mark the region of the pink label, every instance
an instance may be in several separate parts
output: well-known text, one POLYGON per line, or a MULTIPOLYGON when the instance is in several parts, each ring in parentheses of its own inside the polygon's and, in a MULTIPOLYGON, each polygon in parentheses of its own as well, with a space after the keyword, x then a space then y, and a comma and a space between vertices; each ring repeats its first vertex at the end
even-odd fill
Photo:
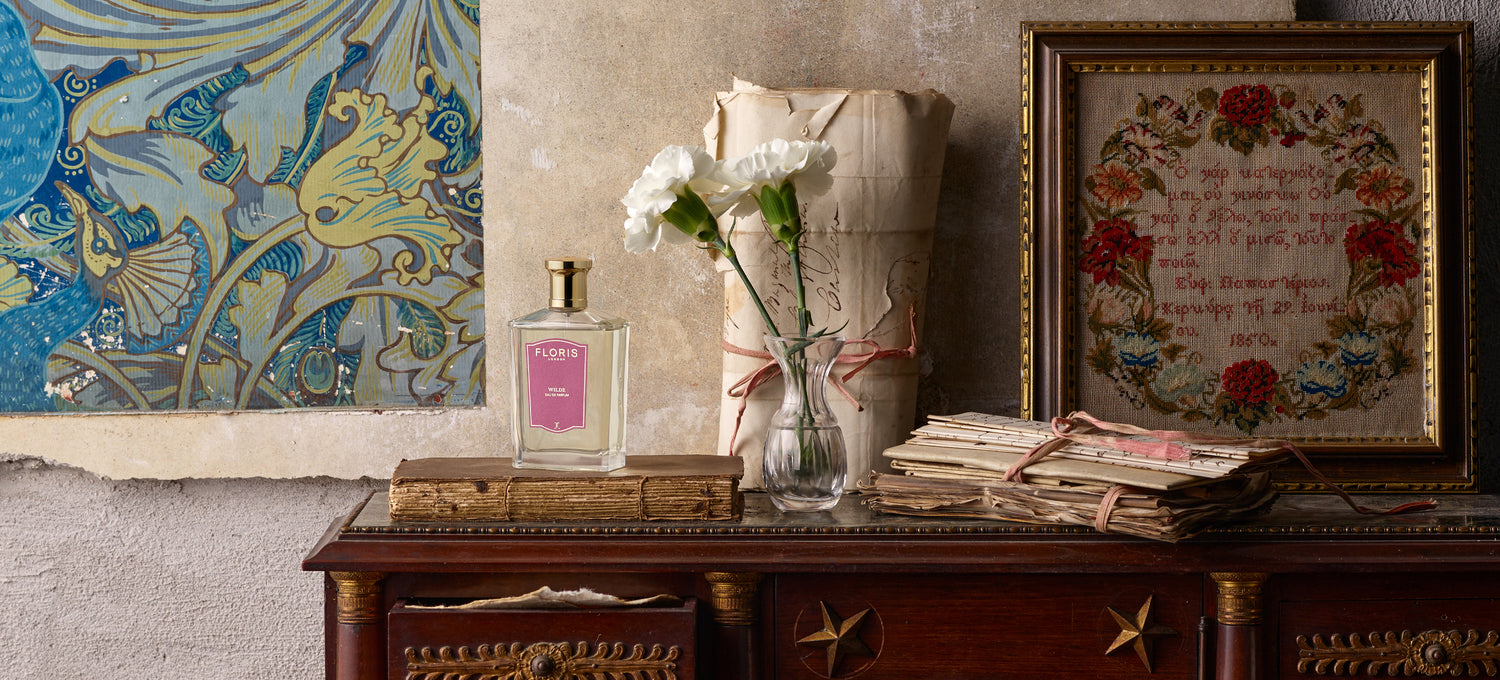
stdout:
POLYGON ((529 416, 530 426, 557 433, 584 427, 586 411, 587 367, 587 346, 562 339, 554 338, 531 343, 525 345, 528 378, 529 416))

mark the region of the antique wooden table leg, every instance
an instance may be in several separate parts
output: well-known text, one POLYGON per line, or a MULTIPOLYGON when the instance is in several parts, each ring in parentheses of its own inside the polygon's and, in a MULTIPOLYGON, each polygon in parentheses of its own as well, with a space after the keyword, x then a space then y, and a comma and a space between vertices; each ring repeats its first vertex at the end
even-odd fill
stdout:
POLYGON ((385 618, 381 609, 384 574, 377 572, 347 572, 333 571, 328 573, 335 585, 337 614, 336 654, 336 680, 360 680, 386 677, 385 660, 385 618))
POLYGON ((1260 680, 1264 679, 1262 640, 1264 602, 1263 589, 1268 577, 1265 573, 1214 572, 1210 574, 1217 587, 1217 680, 1260 680))
POLYGON ((714 648, 714 677, 736 680, 755 680, 762 677, 760 666, 760 652, 758 640, 759 587, 763 577, 758 573, 722 572, 706 572, 704 576, 710 587, 715 628, 717 633, 714 648))

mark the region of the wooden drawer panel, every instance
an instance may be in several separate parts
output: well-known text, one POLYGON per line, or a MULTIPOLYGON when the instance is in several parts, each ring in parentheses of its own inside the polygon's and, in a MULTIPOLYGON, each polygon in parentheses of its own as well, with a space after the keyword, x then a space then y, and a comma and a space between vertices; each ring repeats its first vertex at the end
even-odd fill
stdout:
POLYGON ((777 678, 782 680, 824 678, 977 680, 1074 677, 1103 678, 1147 678, 1147 670, 1131 644, 1105 655, 1122 630, 1109 608, 1134 621, 1150 597, 1155 629, 1150 626, 1152 678, 1186 680, 1196 676, 1198 626, 1202 611, 1203 579, 1198 576, 1031 575, 851 575, 847 576, 777 576, 774 583, 775 611, 772 642, 777 678), (836 649, 833 673, 828 673, 828 649, 836 649))
POLYGON ((1460 575, 1343 577, 1339 579, 1280 577, 1295 581, 1286 586, 1291 592, 1277 607, 1276 664, 1282 678, 1401 676, 1468 676, 1493 677, 1500 673, 1500 590, 1491 575, 1460 575))
POLYGON ((481 677, 488 672, 503 678, 518 670, 514 677, 541 680, 602 680, 623 677, 651 678, 655 680, 690 680, 695 677, 696 600, 689 598, 682 606, 671 608, 556 610, 463 610, 413 608, 405 601, 398 601, 388 615, 390 680, 440 680, 449 677, 481 677))

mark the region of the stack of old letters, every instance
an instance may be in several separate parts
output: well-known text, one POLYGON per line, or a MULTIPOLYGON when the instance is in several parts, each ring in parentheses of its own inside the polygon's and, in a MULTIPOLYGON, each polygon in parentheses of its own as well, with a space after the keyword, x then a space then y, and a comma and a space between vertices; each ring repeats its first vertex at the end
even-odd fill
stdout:
POLYGON ((1067 422, 1061 432, 1101 432, 1102 436, 1056 437, 1052 424, 977 413, 933 417, 929 424, 916 430, 908 442, 885 451, 896 474, 875 474, 862 486, 869 505, 881 512, 911 515, 1002 519, 1024 522, 1074 524, 1166 541, 1176 541, 1228 520, 1252 515, 1269 508, 1277 493, 1268 471, 1288 454, 1286 448, 1268 443, 1242 444, 1165 443, 1148 437, 1108 432, 1081 421, 1067 422), (1006 476, 1022 459, 1025 472, 1006 476), (1172 454, 1145 455, 1139 450, 1172 454))

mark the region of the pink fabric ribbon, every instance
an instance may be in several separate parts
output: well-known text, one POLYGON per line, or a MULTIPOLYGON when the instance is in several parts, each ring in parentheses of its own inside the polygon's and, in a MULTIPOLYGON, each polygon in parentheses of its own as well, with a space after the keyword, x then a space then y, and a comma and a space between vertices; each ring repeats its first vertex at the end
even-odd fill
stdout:
MULTIPOLYGON (((1314 478, 1336 494, 1350 507, 1360 514, 1392 515, 1435 508, 1438 504, 1433 500, 1409 502, 1387 510, 1377 510, 1356 503, 1352 497, 1316 469, 1304 453, 1290 441, 1279 439, 1237 438, 1211 434, 1169 430, 1151 430, 1134 425, 1102 421, 1082 411, 1075 411, 1068 416, 1053 418, 1051 425, 1054 437, 1032 448, 1007 470, 1002 480, 1010 482, 1021 481, 1021 470, 1074 442, 1103 446, 1148 457, 1175 460, 1191 460, 1191 451, 1181 444, 1220 445, 1280 449, 1290 452, 1314 478), (1144 435, 1157 441, 1150 442, 1109 435, 1144 435)), ((1096 516, 1095 528, 1105 533, 1108 519, 1118 498, 1131 489, 1122 485, 1114 485, 1105 493, 1096 516)))
MULTIPOLYGON (((859 411, 863 411, 863 405, 842 385, 875 361, 891 358, 914 358, 918 351, 915 324, 915 310, 914 305, 909 308, 908 322, 909 334, 909 345, 904 348, 882 348, 877 342, 862 338, 846 340, 845 347, 856 346, 869 347, 867 351, 840 355, 835 359, 836 364, 859 364, 838 379, 832 381, 833 386, 859 411)), ((727 390, 728 396, 737 398, 739 403, 730 442, 731 453, 736 455, 735 444, 750 394, 766 383, 776 378, 781 373, 780 366, 768 351, 745 349, 724 339, 721 346, 725 351, 736 355, 765 360, 764 364, 742 377, 727 390)))

